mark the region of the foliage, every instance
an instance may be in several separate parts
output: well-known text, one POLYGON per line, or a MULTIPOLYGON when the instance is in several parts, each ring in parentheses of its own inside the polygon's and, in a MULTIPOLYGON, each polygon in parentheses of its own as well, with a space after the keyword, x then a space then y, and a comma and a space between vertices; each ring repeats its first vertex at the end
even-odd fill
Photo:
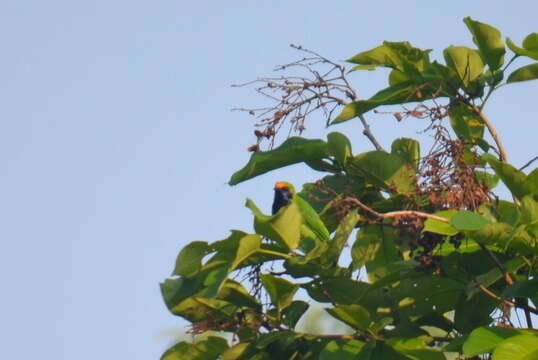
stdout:
POLYGON ((290 204, 271 216, 265 214, 249 199, 246 204, 254 214, 254 234, 234 230, 227 238, 214 242, 193 241, 179 253, 173 275, 160 285, 168 310, 190 322, 192 334, 213 334, 197 343, 180 342, 165 352, 162 359, 404 359, 427 360, 455 358, 538 359, 538 332, 533 329, 531 314, 537 314, 538 294, 537 266, 538 254, 538 170, 526 173, 510 165, 499 135, 483 111, 492 92, 506 84, 538 78, 538 62, 508 71, 509 66, 518 58, 538 59, 538 33, 527 35, 520 48, 507 38, 507 49, 498 29, 467 17, 464 21, 477 48, 450 46, 443 50, 444 63, 430 60, 430 50, 419 49, 406 42, 385 42, 376 48, 356 54, 347 61, 355 65, 352 71, 389 68, 388 86, 367 99, 359 100, 343 67, 311 51, 295 47, 309 56, 281 68, 305 67, 314 79, 291 77, 268 81, 262 88, 285 94, 272 109, 249 109, 250 113, 262 112, 261 130, 256 130, 257 142, 247 166, 233 174, 229 183, 234 185, 282 167, 298 163, 323 173, 319 181, 303 185, 290 204), (286 121, 300 133, 311 113, 306 109, 308 93, 313 110, 327 110, 327 123, 336 124, 357 118, 375 149, 355 155, 346 135, 332 131, 325 140, 292 137, 267 152, 259 149, 264 138, 274 144, 276 135, 286 121), (418 141, 406 138, 394 139, 390 152, 383 149, 369 129, 364 114, 385 105, 398 105, 402 110, 392 113, 398 122, 413 116, 428 123, 427 131, 435 138, 433 149, 424 154, 418 141), (324 304, 329 315, 353 329, 351 334, 311 334, 299 331, 297 325, 313 301, 324 304), (492 189, 501 180, 512 194, 512 201, 498 199, 492 189), (525 318, 526 326, 513 324, 511 315, 517 312, 525 318), (230 343, 215 335, 220 331, 233 335, 230 343), (325 73, 312 70, 317 64, 330 67, 325 73))

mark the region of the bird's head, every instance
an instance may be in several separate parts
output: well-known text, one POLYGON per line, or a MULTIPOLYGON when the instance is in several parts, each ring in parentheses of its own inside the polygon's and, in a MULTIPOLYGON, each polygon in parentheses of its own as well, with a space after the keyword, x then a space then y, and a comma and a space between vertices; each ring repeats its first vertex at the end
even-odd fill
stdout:
POLYGON ((289 203, 295 194, 295 190, 292 184, 285 182, 277 182, 274 187, 275 195, 273 204, 272 209, 272 215, 276 214, 280 208, 289 204, 289 203))

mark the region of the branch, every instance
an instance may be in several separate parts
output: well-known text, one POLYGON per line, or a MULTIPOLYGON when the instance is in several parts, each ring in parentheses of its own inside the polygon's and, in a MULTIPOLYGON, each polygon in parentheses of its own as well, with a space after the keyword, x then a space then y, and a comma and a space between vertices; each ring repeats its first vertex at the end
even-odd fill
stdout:
POLYGON ((449 223, 449 220, 445 218, 431 214, 413 210, 405 210, 395 211, 384 213, 380 213, 374 210, 366 205, 356 198, 349 197, 344 199, 341 201, 347 202, 353 204, 375 216, 383 219, 390 218, 405 216, 416 217, 436 220, 445 223, 449 223))
POLYGON ((533 314, 538 315, 538 310, 534 308, 524 304, 520 304, 504 299, 503 299, 481 284, 480 284, 476 279, 474 280, 479 289, 483 292, 489 297, 502 303, 506 306, 520 308, 533 314))
POLYGON ((370 127, 365 118, 362 114, 358 116, 364 128, 363 132, 362 132, 370 141, 378 151, 385 151, 383 147, 381 146, 372 133, 370 129, 370 127))
POLYGON ((499 152, 499 157, 502 162, 507 163, 507 154, 505 149, 501 141, 500 137, 491 123, 487 117, 482 113, 480 109, 475 106, 471 107, 479 116, 484 123, 495 142, 498 148, 499 152))
POLYGON ((483 244, 479 242, 477 242, 483 251, 487 253, 487 254, 493 261, 502 273, 505 280, 508 285, 512 285, 514 282, 510 275, 504 266, 498 259, 492 251, 483 244))
POLYGON ((531 165, 534 161, 538 160, 538 156, 535 156, 534 158, 529 161, 524 165, 520 168, 518 169, 521 170, 522 170, 526 168, 531 165))

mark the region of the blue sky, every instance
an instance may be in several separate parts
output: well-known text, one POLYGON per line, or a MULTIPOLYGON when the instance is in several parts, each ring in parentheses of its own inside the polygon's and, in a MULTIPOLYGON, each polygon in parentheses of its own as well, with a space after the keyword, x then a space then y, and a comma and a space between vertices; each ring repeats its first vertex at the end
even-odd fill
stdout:
MULTIPOLYGON (((448 45, 471 45, 471 38, 462 22, 464 15, 495 25, 518 44, 527 33, 536 31, 537 3, 474 1, 461 5, 451 2, 268 1, 67 1, 3 0, 0 4, 0 80, 0 219, 0 275, 4 290, 0 303, 0 358, 7 359, 156 359, 170 343, 173 329, 183 324, 165 310, 157 284, 171 272, 178 250, 189 241, 223 239, 231 228, 251 230, 251 216, 243 205, 246 197, 252 197, 260 206, 269 209, 274 180, 289 180, 297 184, 315 179, 319 175, 300 167, 291 167, 230 188, 225 181, 249 159, 245 148, 253 142, 251 117, 229 110, 236 106, 255 106, 261 100, 248 90, 230 88, 231 84, 270 74, 274 65, 294 60, 298 55, 286 46, 293 41, 335 59, 343 59, 387 40, 409 40, 416 46, 435 49, 434 58, 448 45)), ((503 137, 511 161, 519 167, 536 154, 535 100, 538 83, 528 83, 502 88, 485 110, 503 137)), ((386 146, 397 136, 413 136, 421 127, 411 123, 396 123, 390 116, 368 116, 374 131, 386 146)), ((352 80, 364 98, 386 84, 381 76, 357 72, 352 80)), ((358 123, 353 121, 329 130, 349 131, 357 152, 370 149, 358 123)), ((314 124, 304 136, 324 138, 326 130, 314 124)))

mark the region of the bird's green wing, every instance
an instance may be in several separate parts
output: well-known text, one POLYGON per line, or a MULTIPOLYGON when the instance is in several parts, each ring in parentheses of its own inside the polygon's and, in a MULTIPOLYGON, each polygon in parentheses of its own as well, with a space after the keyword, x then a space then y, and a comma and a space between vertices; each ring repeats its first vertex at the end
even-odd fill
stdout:
POLYGON ((292 201, 296 203, 303 218, 306 229, 313 233, 320 240, 325 242, 330 240, 330 235, 327 229, 319 216, 316 211, 312 208, 308 202, 298 195, 294 196, 292 201))

